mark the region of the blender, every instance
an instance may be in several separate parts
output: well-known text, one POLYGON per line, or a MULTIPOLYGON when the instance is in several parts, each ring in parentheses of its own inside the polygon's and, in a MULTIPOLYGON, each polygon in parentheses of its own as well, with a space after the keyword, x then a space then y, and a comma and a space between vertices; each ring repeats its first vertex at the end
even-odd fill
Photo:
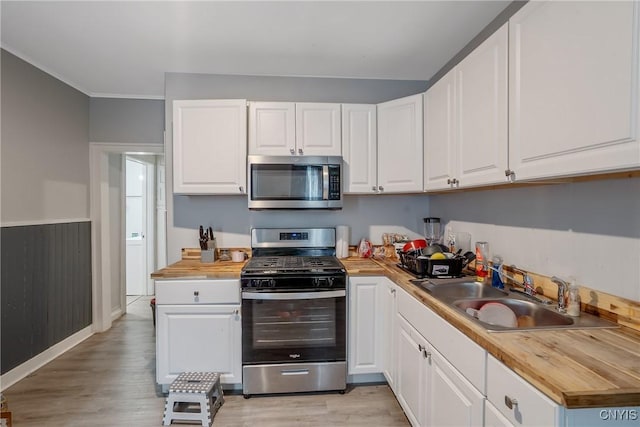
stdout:
POLYGON ((427 243, 429 245, 440 243, 441 233, 441 227, 440 218, 436 217, 427 217, 423 218, 424 224, 424 236, 427 243))

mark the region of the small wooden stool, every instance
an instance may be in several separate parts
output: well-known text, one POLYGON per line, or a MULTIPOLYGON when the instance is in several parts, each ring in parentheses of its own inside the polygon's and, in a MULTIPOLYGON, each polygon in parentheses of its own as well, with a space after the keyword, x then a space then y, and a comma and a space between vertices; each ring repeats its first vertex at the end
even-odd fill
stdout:
POLYGON ((171 384, 165 407, 163 422, 163 426, 171 425, 173 420, 187 420, 200 421, 203 426, 208 427, 212 424, 213 418, 218 409, 224 402, 223 394, 220 382, 220 375, 217 373, 203 372, 186 372, 179 375, 171 384), (193 409, 185 408, 181 404, 187 404, 194 403, 199 404, 199 412, 194 412, 193 409))

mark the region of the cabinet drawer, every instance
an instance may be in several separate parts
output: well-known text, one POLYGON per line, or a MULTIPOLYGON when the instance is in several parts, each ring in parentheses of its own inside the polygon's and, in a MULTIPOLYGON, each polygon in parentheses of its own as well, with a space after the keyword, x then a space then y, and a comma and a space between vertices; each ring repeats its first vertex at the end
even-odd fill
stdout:
POLYGON ((492 356, 488 356, 487 366, 487 397, 497 410, 516 426, 526 426, 559 425, 561 407, 547 397, 528 383, 514 372, 492 356), (507 404, 506 399, 517 400, 510 410, 507 404))
POLYGON ((240 285, 239 280, 233 279, 227 280, 160 280, 156 281, 156 304, 240 304, 240 285))

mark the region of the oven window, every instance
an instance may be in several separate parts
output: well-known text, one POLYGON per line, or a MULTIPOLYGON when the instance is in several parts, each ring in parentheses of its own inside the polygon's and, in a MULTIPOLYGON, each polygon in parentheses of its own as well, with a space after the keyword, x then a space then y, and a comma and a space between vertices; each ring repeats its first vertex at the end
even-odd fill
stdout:
POLYGON ((335 361, 346 360, 346 296, 300 299, 242 299, 242 320, 243 324, 242 341, 243 364, 273 363, 335 361))
POLYGON ((253 348, 258 349, 311 347, 320 346, 336 346, 336 322, 335 299, 309 299, 309 300, 269 301, 260 301, 253 306, 253 348))

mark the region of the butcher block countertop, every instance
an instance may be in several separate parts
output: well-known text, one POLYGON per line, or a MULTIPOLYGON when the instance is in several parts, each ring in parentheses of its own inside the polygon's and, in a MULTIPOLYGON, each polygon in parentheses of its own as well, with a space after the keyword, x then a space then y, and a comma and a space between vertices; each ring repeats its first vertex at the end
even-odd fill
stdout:
MULTIPOLYGON (((554 401, 568 408, 640 406, 640 332, 624 327, 613 329, 556 330, 490 333, 456 310, 438 301, 428 293, 409 281, 412 277, 398 268, 395 261, 376 260, 352 257, 341 260, 349 274, 355 276, 386 276, 454 326, 554 401)), ((154 279, 188 278, 239 278, 243 264, 226 261, 204 264, 195 259, 184 259, 151 274, 154 279)))

